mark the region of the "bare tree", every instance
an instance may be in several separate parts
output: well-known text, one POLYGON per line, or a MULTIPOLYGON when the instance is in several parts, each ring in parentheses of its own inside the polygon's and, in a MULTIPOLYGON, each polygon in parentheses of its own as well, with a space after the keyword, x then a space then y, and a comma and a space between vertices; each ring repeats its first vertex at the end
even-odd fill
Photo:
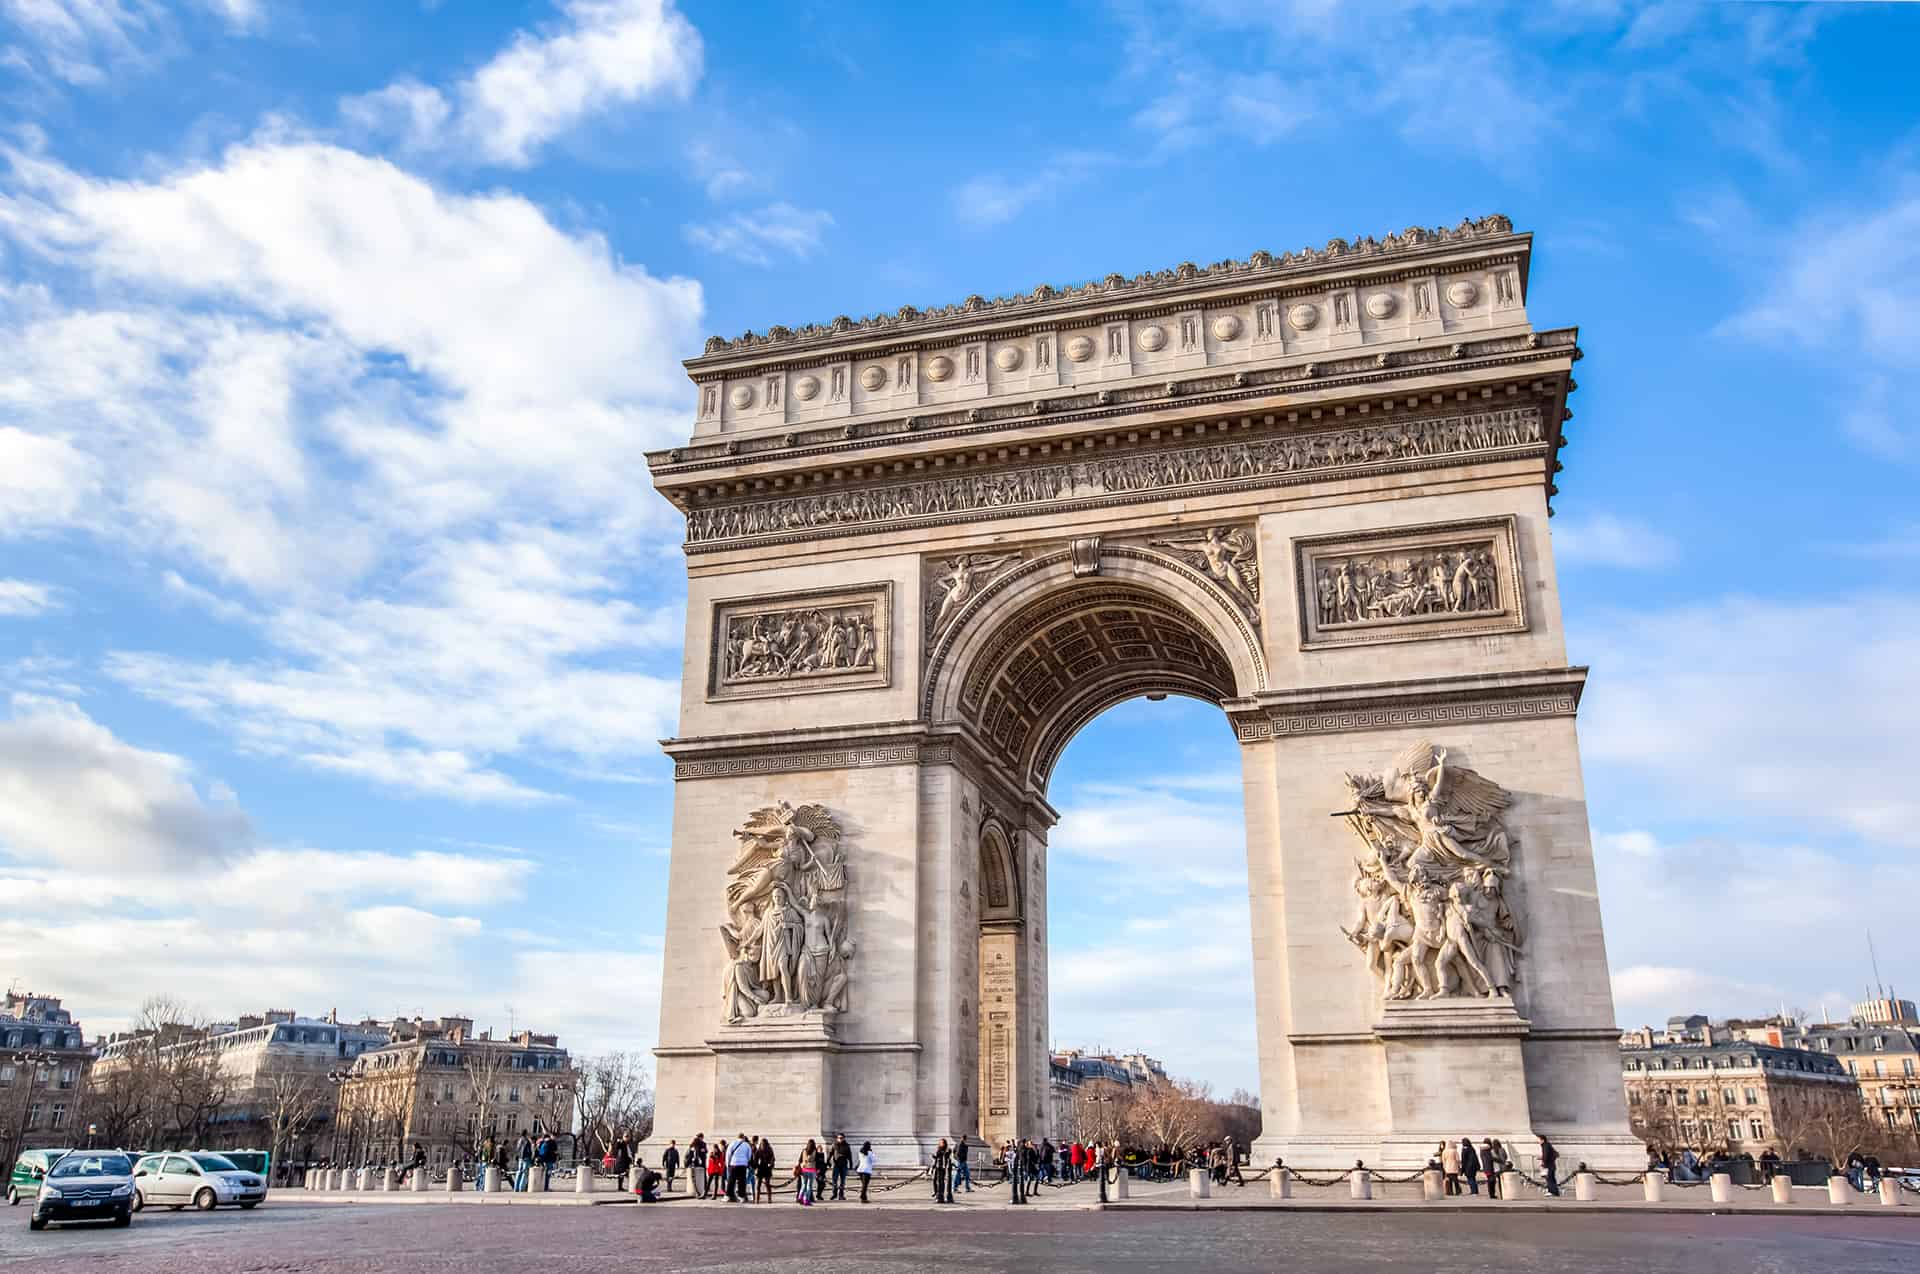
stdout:
POLYGON ((96 1125, 99 1144, 112 1147, 127 1147, 141 1144, 136 1132, 148 1119, 155 1093, 144 1065, 117 1065, 91 1074, 81 1105, 80 1125, 96 1125))
POLYGON ((271 1163, 282 1163, 287 1148, 299 1139, 323 1114, 333 1099, 332 1086, 323 1075, 310 1069, 283 1067, 270 1072, 259 1087, 263 1118, 270 1137, 271 1163))
POLYGON ((496 1119, 501 1098, 500 1087, 508 1067, 508 1050, 470 1043, 462 1052, 462 1064, 471 1092, 473 1154, 478 1159, 484 1159, 485 1141, 498 1135, 492 1125, 496 1119))
POLYGON ((1109 1144, 1123 1140, 1133 1125, 1132 1109, 1135 1097, 1130 1086, 1107 1080, 1088 1080, 1081 1085, 1075 1096, 1074 1127, 1081 1139, 1098 1144, 1109 1144))
POLYGON ((1180 1153, 1207 1139, 1212 1102, 1210 1085, 1190 1080, 1179 1079, 1157 1080, 1139 1086, 1132 1111, 1132 1130, 1143 1142, 1180 1153))
POLYGON ((616 1052, 581 1063, 574 1098, 581 1137, 587 1141, 582 1153, 595 1159, 611 1153, 616 1140, 624 1136, 633 1141, 642 1140, 652 1132, 654 1097, 647 1068, 637 1056, 628 1053, 616 1052))

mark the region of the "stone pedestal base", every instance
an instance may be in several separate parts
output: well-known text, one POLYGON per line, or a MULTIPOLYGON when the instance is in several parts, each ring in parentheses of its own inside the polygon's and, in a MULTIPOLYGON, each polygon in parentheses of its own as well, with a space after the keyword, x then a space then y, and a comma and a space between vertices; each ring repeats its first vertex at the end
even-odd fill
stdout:
POLYGON ((705 1044, 714 1051, 715 1126, 709 1134, 732 1137, 740 1133, 773 1137, 778 1144, 793 1137, 816 1137, 835 1126, 833 1064, 840 1047, 836 1039, 836 1014, 825 1009, 796 1014, 760 1017, 725 1027, 705 1044))

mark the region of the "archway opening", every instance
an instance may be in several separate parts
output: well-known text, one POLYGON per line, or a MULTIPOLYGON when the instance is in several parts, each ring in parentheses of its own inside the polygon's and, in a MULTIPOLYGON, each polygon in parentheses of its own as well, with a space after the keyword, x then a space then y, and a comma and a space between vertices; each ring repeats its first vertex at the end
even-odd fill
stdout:
MULTIPOLYGON (((979 1129, 990 1144, 1009 1136, 1073 1135, 1089 1113, 1113 1116, 1150 1088, 1159 1099, 1181 1079, 1218 1097, 1253 1091, 1257 1073, 1240 752, 1220 707, 1259 688, 1261 663, 1244 614, 1232 601, 1175 574, 1179 566, 1122 549, 1090 576, 1060 572, 968 617, 980 621, 952 642, 954 656, 929 687, 934 718, 963 726, 989 753, 1002 782, 983 784, 974 827, 979 861, 978 1041, 979 1129), (1059 774, 1070 743, 1077 761, 1059 774)), ((1258 1130, 1257 1100, 1229 1129, 1218 1119, 1183 1120, 1183 1141, 1199 1130, 1231 1132, 1243 1147, 1258 1130)))
POLYGON ((1046 881, 1048 1017, 1050 1032, 1048 1123, 1060 1137, 1121 1138, 1151 1152, 1155 1140, 1211 1141, 1229 1135, 1243 1153, 1259 1130, 1258 1067, 1241 769, 1238 743, 1218 708, 1190 698, 1137 696, 1105 709, 1075 734, 1054 765, 1048 796, 1062 816, 1049 838, 1046 881), (1192 1110, 1167 1108, 1191 1100, 1192 1110))

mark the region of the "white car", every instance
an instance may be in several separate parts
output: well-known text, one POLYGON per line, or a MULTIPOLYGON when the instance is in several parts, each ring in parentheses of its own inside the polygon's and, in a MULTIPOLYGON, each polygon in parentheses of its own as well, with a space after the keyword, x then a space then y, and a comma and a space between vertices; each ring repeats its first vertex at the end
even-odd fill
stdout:
POLYGON ((203 1152, 188 1153, 172 1152, 145 1156, 136 1163, 134 1174, 135 1194, 134 1207, 137 1211, 149 1206, 165 1206, 177 1210, 190 1205, 205 1212, 228 1204, 251 1210, 264 1200, 267 1187, 263 1176, 241 1169, 221 1155, 203 1152))

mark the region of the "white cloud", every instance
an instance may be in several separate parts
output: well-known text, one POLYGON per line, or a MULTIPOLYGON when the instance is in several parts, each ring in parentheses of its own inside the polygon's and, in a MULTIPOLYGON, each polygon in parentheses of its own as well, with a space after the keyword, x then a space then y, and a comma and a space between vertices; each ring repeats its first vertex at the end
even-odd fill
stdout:
POLYGON ((249 838, 249 824, 237 808, 203 797, 190 782, 190 766, 176 755, 139 749, 124 743, 72 703, 34 695, 13 694, 8 718, 0 721, 0 847, 17 858, 89 868, 159 865, 187 867, 231 858, 249 838))
POLYGON ((16 617, 40 615, 60 608, 60 602, 53 587, 43 583, 21 579, 0 578, 0 617, 16 617))
POLYGON ((764 266, 771 264, 776 253, 802 261, 820 248, 825 230, 833 224, 833 217, 823 210, 804 210, 782 201, 751 212, 742 212, 718 221, 689 224, 682 229, 688 241, 712 253, 729 256, 746 263, 764 266))
POLYGON ((688 147, 687 156, 695 175, 703 184, 709 197, 716 200, 732 197, 759 184, 758 180, 749 168, 733 156, 706 142, 695 142, 688 147))
POLYGON ((1561 517, 1555 519, 1551 528, 1556 559, 1564 562, 1635 569, 1657 568, 1671 564, 1678 557, 1678 547, 1670 537, 1638 521, 1605 512, 1578 518, 1561 517))
POLYGON ((661 590, 656 552, 675 521, 643 482, 646 450, 680 436, 688 391, 674 356, 698 343, 699 286, 616 260, 601 238, 560 232, 529 202, 507 194, 451 196, 383 161, 312 143, 259 141, 233 148, 217 162, 141 183, 99 181, 19 151, 0 199, 0 231, 55 269, 85 279, 86 307, 63 308, 47 290, 0 291, 0 338, 15 356, 0 380, 0 469, 0 536, 77 526, 167 558, 162 587, 266 640, 272 654, 216 662, 122 649, 109 668, 140 692, 201 714, 254 748, 386 784, 472 799, 525 801, 541 794, 491 760, 521 751, 600 765, 654 750, 678 694, 674 680, 633 666, 678 636, 678 602, 647 606, 629 598, 661 590))
POLYGON ((1172 887, 1244 887, 1246 879, 1245 822, 1237 795, 1218 801, 1196 800, 1182 792, 1215 790, 1210 776, 1202 776, 1206 781, 1192 784, 1143 778, 1123 784, 1083 784, 1074 788, 1049 839, 1049 851, 1124 866, 1153 865, 1172 887))
POLYGON ((660 98, 686 98, 701 75, 704 49, 698 33, 669 0, 570 0, 561 6, 565 19, 538 32, 518 31, 510 44, 447 94, 409 79, 342 103, 343 114, 359 127, 390 127, 412 146, 450 144, 485 162, 513 167, 531 165, 542 147, 583 120, 621 104, 660 98))
POLYGON ((1885 969, 1908 969, 1920 960, 1920 946, 1906 917, 1906 902, 1920 886, 1920 868, 1900 858, 1823 849, 1781 840, 1705 838, 1670 843, 1641 829, 1595 836, 1596 859, 1618 1020, 1623 1027, 1662 1023, 1671 1014, 1699 1012, 1716 1017, 1761 1015, 1796 1006, 1814 1009, 1838 987, 1859 988, 1827 1007, 1842 1014, 1870 978, 1864 932, 1873 931, 1885 969))
POLYGON ((1012 220, 1032 204, 1050 195, 1057 186, 1057 180, 1047 174, 1016 181, 997 175, 983 175, 967 180, 953 192, 954 214, 965 224, 978 229, 992 228, 1012 220))
POLYGON ((236 31, 250 32, 262 29, 266 25, 268 0, 197 0, 200 5, 225 21, 228 26, 236 31))
POLYGON ((156 24, 165 14, 149 0, 0 0, 0 12, 32 46, 40 70, 72 86, 90 86, 105 82, 110 66, 145 63, 151 51, 145 47, 156 33, 156 24))
POLYGON ((1606 671, 1582 705, 1581 742, 1587 763, 1611 766, 1673 796, 1690 821, 1705 816, 1774 828, 1790 827, 1906 848, 1920 847, 1920 786, 1912 780, 1912 758, 1920 755, 1920 720, 1908 708, 1920 699, 1920 602, 1900 596, 1862 595, 1808 603, 1729 599, 1677 610, 1610 616, 1584 630, 1575 655, 1606 671))

